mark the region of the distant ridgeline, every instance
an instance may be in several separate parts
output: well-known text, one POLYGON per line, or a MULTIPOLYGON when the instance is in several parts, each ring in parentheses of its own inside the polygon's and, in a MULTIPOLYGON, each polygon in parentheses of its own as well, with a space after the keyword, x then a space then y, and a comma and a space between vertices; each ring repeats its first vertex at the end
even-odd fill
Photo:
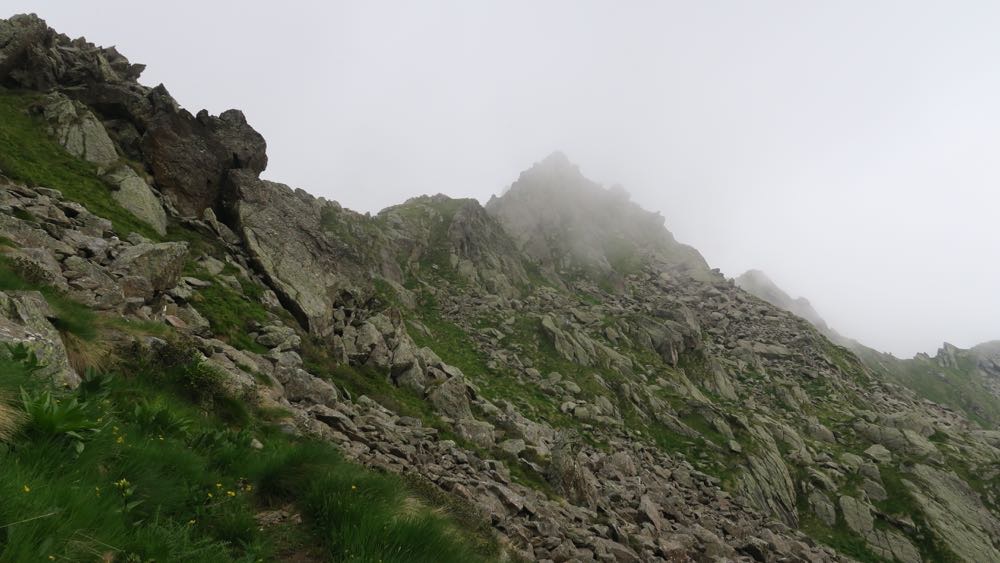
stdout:
POLYGON ((792 300, 758 273, 728 281, 665 228, 663 217, 640 209, 621 188, 607 189, 587 179, 559 152, 535 164, 485 207, 474 200, 421 195, 372 216, 259 177, 267 162, 265 141, 236 109, 214 116, 181 109, 165 88, 138 84, 142 69, 114 50, 58 34, 33 15, 0 20, 0 502, 0 561, 90 560, 121 561, 534 561, 998 561, 997 469, 1000 458, 995 386, 1000 367, 997 343, 963 351, 946 346, 935 358, 894 359, 840 338, 801 300, 792 300))
POLYGON ((793 299, 759 270, 750 270, 735 279, 736 284, 746 291, 774 305, 806 319, 833 342, 849 349, 870 369, 885 379, 903 386, 914 392, 916 397, 930 400, 959 410, 986 430, 997 430, 1000 423, 1000 342, 985 343, 963 351, 945 342, 934 358, 922 352, 912 359, 899 359, 890 354, 880 352, 839 334, 827 324, 804 298, 793 299))

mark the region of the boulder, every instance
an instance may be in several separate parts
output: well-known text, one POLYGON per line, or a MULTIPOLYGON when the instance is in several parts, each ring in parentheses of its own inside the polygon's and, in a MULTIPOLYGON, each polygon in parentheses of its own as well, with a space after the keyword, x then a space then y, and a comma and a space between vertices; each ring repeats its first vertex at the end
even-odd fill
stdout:
POLYGON ((130 167, 126 165, 122 165, 103 177, 116 189, 112 193, 112 197, 125 209, 150 226, 161 236, 166 235, 167 229, 167 217, 162 205, 150 186, 130 167))
POLYGON ((455 431, 458 436, 480 447, 488 448, 494 445, 494 428, 490 423, 469 418, 458 420, 455 424, 455 431))
POLYGON ((501 450, 511 456, 516 456, 526 449, 526 445, 523 439, 516 438, 518 439, 509 439, 505 440, 499 444, 501 450))
POLYGON ((4 253, 7 259, 15 269, 22 275, 36 283, 48 285, 64 291, 68 289, 68 284, 62 273, 62 269, 59 262, 54 258, 52 252, 46 249, 38 248, 22 248, 4 253))
POLYGON ((920 456, 930 456, 937 453, 936 447, 928 440, 918 433, 907 428, 900 430, 896 428, 869 423, 862 420, 853 424, 854 430, 874 443, 881 444, 893 453, 920 456))
POLYGON ((653 525, 656 531, 662 531, 665 525, 660 507, 647 495, 643 495, 640 499, 638 507, 638 512, 640 520, 648 522, 653 525))
POLYGON ((119 254, 109 268, 123 277, 132 279, 135 287, 140 287, 139 296, 149 298, 155 292, 161 292, 173 288, 180 279, 188 253, 187 242, 148 243, 144 242, 126 248, 119 254))
POLYGON ((874 520, 871 509, 869 505, 850 496, 842 495, 839 499, 840 508, 847 526, 854 532, 865 538, 874 528, 874 520))
POLYGON ((865 450, 865 455, 866 455, 878 463, 885 464, 891 463, 892 459, 892 454, 886 447, 880 444, 874 444, 865 450))
POLYGON ((887 529, 875 529, 867 538, 868 547, 875 553, 886 560, 897 561, 901 563, 921 563, 923 560, 917 548, 903 535, 895 530, 887 529))
POLYGON ((72 298, 87 306, 99 309, 112 309, 124 303, 125 299, 124 293, 119 283, 104 269, 90 260, 74 255, 65 259, 63 263, 64 270, 63 275, 68 280, 69 294, 72 298))
POLYGON ((79 384, 80 378, 70 365, 66 350, 58 331, 49 320, 57 318, 40 292, 34 291, 0 291, 0 343, 16 346, 22 345, 35 354, 41 365, 38 375, 49 378, 57 384, 75 387, 79 384))
POLYGON ((808 501, 815 515, 829 527, 833 527, 836 523, 836 508, 826 495, 818 491, 814 491, 809 494, 808 501))
POLYGON ((50 134, 71 154, 101 166, 107 166, 115 163, 118 159, 114 144, 101 123, 82 103, 72 100, 60 93, 50 93, 44 97, 41 112, 49 127, 50 134))
POLYGON ((287 398, 291 401, 301 401, 314 404, 320 404, 331 406, 337 402, 338 394, 333 385, 308 373, 300 368, 280 367, 275 370, 275 376, 283 386, 287 398))
POLYGON ((264 327, 256 339, 258 343, 272 350, 281 352, 289 350, 297 349, 301 343, 301 338, 293 329, 282 324, 272 324, 264 327))
POLYGON ((456 420, 473 419, 469 399, 470 391, 463 377, 452 377, 433 387, 428 394, 428 399, 435 408, 443 414, 456 420))

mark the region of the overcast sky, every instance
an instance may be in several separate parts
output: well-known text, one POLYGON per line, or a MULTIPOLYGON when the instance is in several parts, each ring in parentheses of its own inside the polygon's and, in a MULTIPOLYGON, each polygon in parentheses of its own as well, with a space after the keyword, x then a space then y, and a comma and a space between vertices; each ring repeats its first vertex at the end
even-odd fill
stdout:
POLYGON ((731 276, 759 267, 793 296, 806 296, 834 328, 869 345, 904 356, 933 351, 946 340, 964 348, 1000 335, 1000 2, 837 1, 541 2, 240 2, 6 1, 7 14, 34 10, 60 32, 115 46, 133 61, 149 65, 141 81, 152 86, 161 82, 189 110, 240 108, 267 140, 270 164, 265 176, 361 210, 374 211, 424 192, 487 199, 510 184, 520 171, 555 150, 563 150, 593 180, 622 184, 642 206, 662 212, 677 238, 698 248, 711 264, 731 276))

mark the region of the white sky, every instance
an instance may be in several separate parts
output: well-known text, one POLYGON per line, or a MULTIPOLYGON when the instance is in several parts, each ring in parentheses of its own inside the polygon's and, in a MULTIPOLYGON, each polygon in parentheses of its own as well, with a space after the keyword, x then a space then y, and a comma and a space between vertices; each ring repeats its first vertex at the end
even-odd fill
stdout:
POLYGON ((5 15, 33 10, 64 34, 115 46, 133 61, 148 64, 143 83, 162 83, 189 110, 240 108, 268 141, 270 164, 265 176, 336 200, 353 209, 374 211, 424 192, 485 199, 509 185, 521 170, 559 148, 596 181, 623 184, 639 204, 663 213, 677 238, 698 248, 710 263, 732 277, 749 268, 760 268, 791 294, 806 296, 834 328, 869 345, 905 356, 936 349, 944 339, 964 348, 1000 335, 1000 2, 884 1, 495 2, 373 2, 129 1, 4 0, 5 15))

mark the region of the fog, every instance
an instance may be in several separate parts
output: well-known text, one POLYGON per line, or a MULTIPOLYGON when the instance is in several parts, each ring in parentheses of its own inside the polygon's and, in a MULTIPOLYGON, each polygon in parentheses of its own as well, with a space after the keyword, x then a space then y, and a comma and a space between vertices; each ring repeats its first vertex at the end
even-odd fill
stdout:
POLYGON ((189 110, 241 108, 267 140, 270 165, 264 176, 337 200, 353 209, 374 211, 424 192, 487 199, 513 182, 519 172, 558 148, 590 177, 606 184, 621 183, 643 207, 661 212, 677 239, 699 248, 710 264, 731 276, 758 267, 793 296, 806 296, 834 329, 871 346, 903 356, 934 351, 944 339, 962 348, 1000 337, 1000 246, 1000 2, 761 1, 620 2, 219 2, 5 1, 5 15, 34 11, 63 33, 114 46, 133 61, 149 65, 141 82, 164 85, 189 110))

